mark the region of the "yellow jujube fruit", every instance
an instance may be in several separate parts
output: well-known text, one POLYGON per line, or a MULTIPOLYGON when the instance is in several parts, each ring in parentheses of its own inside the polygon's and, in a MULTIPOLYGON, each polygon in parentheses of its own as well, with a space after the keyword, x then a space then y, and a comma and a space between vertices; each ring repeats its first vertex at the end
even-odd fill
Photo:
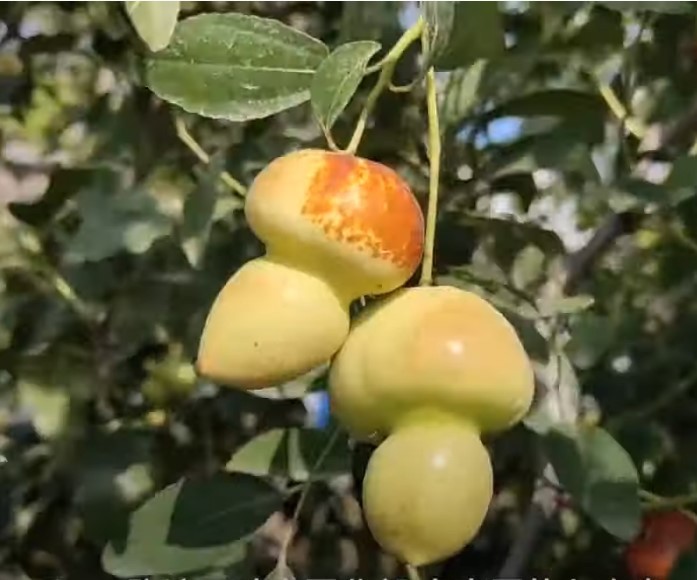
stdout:
POLYGON ((292 152, 273 161, 258 174, 251 186, 245 202, 245 214, 250 227, 265 245, 266 255, 249 262, 233 274, 216 298, 207 317, 201 338, 196 366, 199 374, 222 384, 244 389, 266 388, 297 378, 330 359, 346 339, 350 325, 348 309, 351 302, 362 295, 387 293, 404 284, 418 267, 423 251, 423 217, 419 204, 407 185, 396 172, 383 165, 348 154, 314 149, 292 152))
POLYGON ((440 560, 456 552, 474 537, 484 520, 493 492, 493 474, 488 454, 474 427, 455 421, 447 416, 401 426, 380 445, 371 457, 364 481, 363 502, 367 523, 374 536, 385 549, 411 564, 417 566, 440 560))
POLYGON ((363 491, 365 518, 378 543, 413 566, 444 559, 458 551, 472 539, 482 524, 492 496, 492 474, 488 454, 481 441, 481 433, 501 431, 520 421, 530 408, 534 393, 534 373, 529 359, 513 327, 499 311, 478 295, 450 286, 405 288, 362 312, 332 364, 329 381, 332 412, 355 438, 380 442, 368 464, 363 491))

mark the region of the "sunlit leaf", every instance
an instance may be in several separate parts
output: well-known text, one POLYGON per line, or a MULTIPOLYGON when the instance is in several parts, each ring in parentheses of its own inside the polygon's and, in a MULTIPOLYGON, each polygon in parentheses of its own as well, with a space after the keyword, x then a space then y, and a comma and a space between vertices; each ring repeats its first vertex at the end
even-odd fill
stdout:
POLYGON ((276 20, 238 13, 196 15, 179 22, 168 48, 154 55, 148 64, 147 83, 158 96, 187 110, 204 116, 239 121, 262 118, 301 104, 310 98, 310 87, 316 70, 327 55, 327 48, 322 42, 276 20))
POLYGON ((126 7, 128 15, 139 35, 152 51, 159 51, 166 47, 174 31, 180 8, 180 2, 176 0, 126 0, 126 7))
POLYGON ((311 477, 321 479, 350 472, 351 463, 347 437, 344 435, 335 440, 328 454, 314 473, 312 469, 330 441, 332 429, 320 430, 295 429, 274 429, 257 436, 236 451, 226 466, 226 470, 260 476, 284 476, 297 481, 305 481, 311 477))
POLYGON ((185 574, 238 562, 245 557, 246 541, 238 541, 212 547, 194 548, 185 548, 177 545, 168 540, 171 519, 175 511, 180 493, 187 483, 184 479, 167 487, 147 501, 133 513, 130 519, 127 536, 123 546, 109 543, 102 554, 102 564, 106 572, 122 578, 131 578, 152 575, 172 575, 185 574))
POLYGON ((311 93, 312 103, 315 113, 320 121, 326 128, 330 129, 348 104, 362 80, 367 64, 371 57, 381 48, 378 43, 370 41, 358 41, 339 46, 324 60, 317 70, 311 85, 311 93))

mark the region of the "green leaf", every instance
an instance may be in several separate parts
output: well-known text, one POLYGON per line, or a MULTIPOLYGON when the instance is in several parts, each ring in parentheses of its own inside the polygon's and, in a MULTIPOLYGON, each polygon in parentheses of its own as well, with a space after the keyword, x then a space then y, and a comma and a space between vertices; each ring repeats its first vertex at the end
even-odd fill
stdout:
POLYGON ((591 312, 585 312, 574 323, 571 329, 571 339, 566 348, 575 366, 581 369, 591 368, 605 354, 613 344, 615 333, 611 321, 605 316, 600 316, 591 312))
POLYGON ((257 436, 237 450, 226 466, 226 470, 258 476, 282 476, 298 481, 305 481, 310 478, 323 479, 350 472, 351 462, 347 438, 344 434, 336 440, 326 458, 314 473, 310 473, 317 460, 329 441, 332 429, 319 431, 292 428, 294 429, 273 429, 257 436))
POLYGON ((635 177, 619 178, 614 185, 610 197, 610 205, 613 210, 619 212, 640 208, 652 203, 656 203, 661 204, 666 201, 667 196, 667 192, 664 187, 635 177))
POLYGON ((179 0, 126 0, 126 9, 129 17, 139 35, 152 51, 158 51, 166 48, 172 36, 179 15, 180 5, 179 0))
POLYGON ((187 196, 184 206, 181 230, 181 242, 182 248, 190 264, 197 268, 201 266, 214 218, 219 192, 218 188, 220 171, 222 170, 222 158, 214 157, 209 165, 209 170, 200 177, 197 188, 187 196))
POLYGON ((473 212, 458 215, 453 212, 452 217, 459 225, 465 225, 476 229, 480 235, 490 235, 495 239, 510 238, 509 243, 518 247, 528 244, 534 244, 548 254, 564 254, 565 250, 563 243, 555 232, 544 228, 534 223, 528 223, 511 219, 499 218, 473 212))
POLYGON ((525 426, 539 435, 545 435, 568 419, 576 416, 580 404, 581 392, 578 377, 574 368, 569 359, 563 351, 550 349, 549 356, 537 369, 536 375, 539 380, 540 391, 536 398, 533 408, 524 419, 525 426))
POLYGON ((630 456, 608 432, 598 426, 557 426, 543 437, 544 446, 561 484, 573 497, 582 509, 602 527, 611 534, 625 541, 633 539, 639 531, 641 522, 641 508, 638 495, 639 489, 639 480, 636 468, 630 456))
POLYGON ((237 121, 264 118, 306 102, 310 97, 310 87, 316 70, 327 55, 327 48, 322 42, 275 20, 237 13, 205 14, 188 18, 178 23, 170 44, 165 50, 156 54, 148 63, 147 84, 160 97, 189 111, 203 116, 237 121))
POLYGON ((675 562, 668 575, 666 580, 694 580, 697 576, 697 550, 694 546, 691 550, 679 554, 675 562))
POLYGON ((339 46, 324 60, 317 70, 311 85, 311 100, 313 108, 319 120, 327 129, 331 128, 350 101, 361 81, 365 72, 367 64, 372 56, 380 49, 380 44, 372 41, 358 41, 339 46))
POLYGON ((623 2, 614 1, 596 0, 596 4, 600 5, 619 12, 626 11, 647 11, 668 14, 686 14, 692 11, 691 3, 680 1, 657 1, 635 2, 631 1, 623 2))
POLYGON ((102 566, 107 573, 124 578, 130 578, 154 575, 168 575, 187 574, 208 569, 214 566, 221 566, 238 562, 245 558, 247 546, 244 540, 214 547, 198 548, 183 548, 173 544, 167 540, 171 519, 175 510, 180 493, 187 483, 181 480, 167 487, 139 507, 131 516, 124 549, 119 550, 113 542, 109 543, 102 554, 102 566))
POLYGON ((372 40, 379 41, 383 38, 389 37, 391 31, 398 35, 401 31, 399 23, 399 14, 402 7, 400 2, 344 2, 342 6, 342 12, 338 42, 342 43, 360 40, 372 40))
POLYGON ((89 187, 79 193, 76 200, 82 219, 80 226, 69 242, 66 252, 66 261, 74 263, 98 261, 112 256, 124 250, 134 254, 140 254, 146 252, 156 240, 170 233, 172 225, 169 218, 161 212, 154 198, 146 191, 137 189, 122 191, 126 187, 118 176, 111 174, 97 176, 89 187))
POLYGON ((255 437, 238 449, 225 466, 226 471, 244 473, 255 476, 266 476, 271 474, 284 473, 288 471, 287 441, 288 433, 287 429, 273 429, 255 437))
POLYGON ((580 295, 576 296, 566 296, 542 300, 538 305, 539 310, 541 315, 547 317, 558 315, 566 315, 578 313, 591 307, 594 303, 594 297, 587 295, 580 295))
POLYGON ((217 474, 211 477, 199 480, 186 480, 180 488, 176 503, 171 517, 170 528, 167 538, 168 543, 188 548, 202 548, 225 544, 246 538, 260 528, 273 513, 281 508, 284 498, 275 488, 258 478, 244 474, 217 474))
POLYGON ((30 415, 35 429, 44 438, 51 439, 60 435, 66 428, 70 410, 70 394, 67 389, 57 385, 38 383, 23 377, 18 383, 18 401, 22 409, 30 415))
POLYGON ((480 59, 491 59, 503 53, 505 49, 503 23, 497 2, 440 2, 426 1, 421 3, 423 15, 429 35, 429 42, 427 48, 428 60, 439 71, 456 69, 470 64, 480 59))
POLYGON ((697 156, 685 156, 676 159, 666 180, 663 184, 663 188, 667 190, 668 203, 673 206, 695 195, 695 183, 697 183, 697 156))
POLYGON ((508 116, 532 117, 537 116, 552 116, 565 117, 580 124, 586 123, 590 120, 597 122, 602 122, 607 114, 606 106, 601 97, 594 93, 560 88, 532 92, 510 100, 491 110, 484 118, 488 120, 508 116))
POLYGON ((100 544, 110 541, 123 545, 128 531, 128 515, 135 505, 153 492, 153 474, 150 466, 153 438, 151 433, 145 430, 123 428, 113 432, 93 432, 88 439, 81 442, 75 472, 75 502, 89 538, 100 544))
POLYGON ((441 115, 444 125, 456 125, 462 122, 471 112, 476 103, 482 81, 487 65, 487 61, 480 59, 467 68, 455 70, 450 75, 444 93, 441 115))
POLYGON ((544 275, 544 269, 546 256, 538 247, 531 245, 525 247, 519 252, 514 261, 511 273, 511 278, 516 287, 521 289, 525 289, 540 281, 544 275))
POLYGON ((50 439, 63 435, 70 427, 71 415, 78 405, 93 393, 94 379, 92 368, 79 358, 55 350, 44 357, 27 358, 26 363, 19 367, 17 387, 18 401, 21 410, 29 416, 34 427, 41 436, 50 439))

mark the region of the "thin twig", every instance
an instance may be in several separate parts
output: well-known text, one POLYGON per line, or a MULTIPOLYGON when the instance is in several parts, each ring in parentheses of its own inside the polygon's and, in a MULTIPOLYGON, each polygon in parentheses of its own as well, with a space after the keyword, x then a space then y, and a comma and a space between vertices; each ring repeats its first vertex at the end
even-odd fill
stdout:
POLYGON ((433 281, 433 266, 435 239, 437 221, 440 169, 441 147, 435 76, 434 68, 430 68, 426 75, 427 89, 428 133, 429 177, 429 192, 426 224, 424 253, 420 280, 419 285, 431 285, 433 281))
POLYGON ((599 92, 608 106, 610 110, 615 116, 627 129, 630 133, 639 139, 643 139, 647 135, 648 129, 642 122, 637 119, 630 116, 626 108, 621 102, 608 83, 598 82, 598 88, 599 92))
POLYGON ((421 580, 421 577, 417 567, 407 564, 406 567, 407 572, 409 580, 421 580))
POLYGON ((395 67, 399 59, 410 45, 419 38, 424 26, 423 20, 420 17, 417 22, 404 33, 391 49, 380 64, 381 65, 380 72, 378 79, 368 96, 361 112, 349 144, 346 149, 347 153, 355 154, 359 145, 366 127, 368 119, 379 97, 391 82, 395 67))
MULTIPOLYGON (((176 118, 175 121, 176 132, 178 137, 201 162, 207 165, 210 165, 210 157, 197 141, 193 137, 189 132, 181 118, 176 118)), ((247 189, 227 171, 222 171, 219 176, 220 180, 233 192, 242 197, 246 195, 247 189)))
POLYGON ((675 402, 679 398, 687 393, 697 382, 697 365, 688 375, 671 387, 665 390, 658 396, 654 398, 647 404, 641 407, 626 412, 616 416, 609 424, 614 428, 630 420, 639 420, 652 415, 675 402))
POLYGON ((335 428, 328 440, 324 448, 309 471, 308 480, 304 485, 299 499, 294 511, 292 518, 293 525, 286 536, 282 545, 280 559, 285 563, 286 553, 295 534, 295 525, 299 518, 300 513, 308 496, 312 481, 313 476, 325 461, 337 440, 340 430, 335 428))

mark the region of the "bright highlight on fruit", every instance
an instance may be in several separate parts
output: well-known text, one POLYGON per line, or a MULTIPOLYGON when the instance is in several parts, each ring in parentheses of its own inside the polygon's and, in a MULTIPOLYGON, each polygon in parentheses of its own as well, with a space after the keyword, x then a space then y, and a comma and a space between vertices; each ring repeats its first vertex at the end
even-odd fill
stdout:
POLYGON ((333 362, 330 377, 330 394, 333 413, 355 438, 381 441, 366 470, 363 496, 366 521, 377 541, 387 550, 414 567, 448 558, 470 542, 481 527, 493 494, 493 476, 489 456, 480 438, 481 433, 505 430, 520 421, 531 406, 534 393, 534 376, 531 363, 513 327, 491 304, 475 294, 447 286, 400 289, 384 301, 362 312, 333 362))
POLYGON ((208 315, 201 338, 196 366, 199 374, 219 383, 244 389, 266 388, 297 378, 330 359, 346 339, 350 325, 348 309, 351 302, 361 296, 387 293, 403 285, 415 271, 422 257, 424 240, 424 223, 422 211, 407 184, 394 171, 383 165, 348 154, 311 149, 291 153, 274 160, 258 174, 247 195, 245 213, 249 225, 266 247, 265 255, 246 264, 233 275, 219 293, 208 315))

